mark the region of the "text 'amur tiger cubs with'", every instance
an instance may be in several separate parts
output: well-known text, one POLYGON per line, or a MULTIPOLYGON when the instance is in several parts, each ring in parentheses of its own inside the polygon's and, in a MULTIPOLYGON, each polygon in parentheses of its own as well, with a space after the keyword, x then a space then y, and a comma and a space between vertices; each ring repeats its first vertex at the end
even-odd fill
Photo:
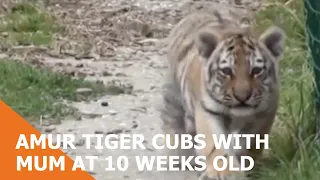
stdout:
MULTIPOLYGON (((170 156, 192 156, 199 155, 206 156, 206 169, 198 179, 217 179, 225 180, 234 179, 237 174, 244 178, 245 174, 234 171, 218 171, 213 168, 213 159, 218 156, 232 156, 236 157, 234 167, 239 164, 239 156, 244 155, 256 158, 262 154, 263 144, 260 150, 255 149, 255 139, 251 139, 253 149, 248 150, 216 149, 213 144, 212 134, 220 135, 239 134, 260 134, 263 139, 265 134, 269 134, 273 123, 278 106, 279 94, 279 62, 282 58, 285 38, 285 33, 280 28, 273 26, 268 29, 258 37, 255 37, 249 28, 242 27, 237 22, 222 18, 218 11, 208 14, 197 12, 186 17, 179 22, 168 37, 167 56, 169 67, 167 81, 164 86, 165 90, 163 95, 164 105, 161 110, 162 128, 164 134, 184 134, 205 134, 206 147, 200 151, 179 149, 167 150, 170 156)), ((241 139, 242 148, 246 147, 245 139, 241 139)), ((172 138, 170 143, 174 144, 172 138)))

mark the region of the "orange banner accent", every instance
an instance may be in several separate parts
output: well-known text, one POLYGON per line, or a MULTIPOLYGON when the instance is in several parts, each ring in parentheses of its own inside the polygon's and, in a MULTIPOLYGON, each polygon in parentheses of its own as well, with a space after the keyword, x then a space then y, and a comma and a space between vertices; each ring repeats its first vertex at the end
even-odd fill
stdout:
POLYGON ((20 134, 24 134, 29 142, 31 134, 35 134, 38 138, 41 134, 40 132, 15 112, 8 106, 2 101, 0 99, 0 119, 2 123, 1 128, 0 134, 1 150, 1 159, 0 166, 2 179, 7 180, 29 179, 36 180, 44 180, 42 179, 51 180, 55 180, 59 179, 64 180, 75 180, 73 179, 82 180, 95 180, 88 172, 79 170, 76 171, 72 171, 74 161, 63 152, 59 149, 55 150, 49 149, 41 149, 41 146, 31 150, 22 148, 18 150, 15 149, 19 138, 20 134), (65 171, 61 171, 55 168, 54 171, 49 171, 49 162, 46 170, 42 171, 35 171, 37 170, 30 171, 22 167, 22 171, 17 171, 17 156, 22 156, 24 160, 28 156, 39 156, 39 165, 42 166, 42 160, 43 156, 54 156, 58 160, 59 156, 64 156, 65 160, 65 171))

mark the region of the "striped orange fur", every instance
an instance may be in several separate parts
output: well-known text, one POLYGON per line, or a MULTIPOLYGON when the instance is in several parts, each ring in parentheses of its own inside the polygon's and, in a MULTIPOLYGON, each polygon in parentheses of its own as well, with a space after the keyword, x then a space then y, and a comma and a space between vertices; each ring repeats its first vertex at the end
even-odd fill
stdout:
MULTIPOLYGON (((162 127, 164 134, 206 134, 206 148, 198 152, 191 150, 167 150, 170 155, 184 156, 203 155, 207 157, 206 161, 207 167, 206 171, 202 173, 200 179, 219 179, 230 180, 238 173, 226 171, 219 172, 212 167, 212 158, 219 156, 234 156, 239 158, 241 155, 260 156, 263 151, 254 149, 247 150, 215 149, 211 134, 223 135, 236 134, 259 134, 264 135, 270 132, 277 111, 279 98, 279 62, 282 58, 285 37, 285 33, 279 28, 274 26, 266 30, 263 34, 256 36, 252 33, 251 29, 242 27, 236 21, 223 17, 218 11, 211 13, 197 12, 186 17, 177 24, 168 37, 167 52, 166 59, 169 65, 167 80, 164 86, 164 105, 160 112, 163 123, 162 127)), ((241 139, 241 144, 246 145, 245 139, 241 139)))

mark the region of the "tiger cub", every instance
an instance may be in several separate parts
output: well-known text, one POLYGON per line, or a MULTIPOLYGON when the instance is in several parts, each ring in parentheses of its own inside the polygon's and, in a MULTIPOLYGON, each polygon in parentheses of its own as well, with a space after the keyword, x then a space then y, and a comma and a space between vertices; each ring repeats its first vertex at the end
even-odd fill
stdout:
POLYGON ((193 136, 204 133, 206 146, 203 150, 166 149, 170 156, 193 156, 198 155, 205 156, 206 169, 198 179, 204 180, 217 179, 230 180, 239 175, 245 179, 246 173, 226 170, 219 171, 213 167, 213 159, 218 156, 223 156, 227 158, 235 157, 233 166, 239 165, 240 157, 245 155, 255 158, 262 156, 263 143, 260 150, 255 148, 255 138, 251 139, 251 149, 245 149, 246 139, 241 139, 240 143, 244 149, 218 149, 214 146, 212 134, 218 135, 245 134, 260 134, 262 140, 265 134, 269 134, 277 112, 279 96, 279 63, 282 58, 285 41, 285 32, 277 26, 270 27, 257 37, 250 28, 241 26, 235 21, 223 17, 217 10, 213 13, 197 12, 182 19, 173 29, 168 37, 167 52, 166 58, 169 66, 166 82, 164 86, 163 100, 164 104, 161 110, 162 128, 164 134, 172 135, 170 143, 174 141, 173 134, 189 134, 193 136))

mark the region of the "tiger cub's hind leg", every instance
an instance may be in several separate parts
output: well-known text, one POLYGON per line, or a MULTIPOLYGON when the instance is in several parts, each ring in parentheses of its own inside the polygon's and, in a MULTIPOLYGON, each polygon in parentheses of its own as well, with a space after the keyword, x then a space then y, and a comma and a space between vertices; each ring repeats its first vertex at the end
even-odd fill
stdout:
MULTIPOLYGON (((160 111, 161 115, 160 116, 162 121, 162 125, 161 129, 162 129, 164 135, 170 135, 170 139, 165 138, 164 144, 165 146, 165 150, 166 156, 179 156, 179 161, 184 156, 186 160, 191 156, 195 156, 195 151, 192 149, 181 149, 181 140, 179 135, 179 139, 175 139, 176 135, 189 134, 194 135, 193 128, 186 127, 188 126, 185 124, 193 121, 187 116, 183 106, 179 91, 175 85, 171 83, 167 83, 164 87, 165 91, 163 94, 163 105, 160 111), (175 143, 179 143, 178 148, 171 149, 167 148, 167 144, 171 145, 175 145, 175 143)), ((194 167, 194 157, 190 163, 194 167)), ((181 167, 181 160, 179 165, 181 167)), ((191 125, 193 124, 188 124, 191 125)))

